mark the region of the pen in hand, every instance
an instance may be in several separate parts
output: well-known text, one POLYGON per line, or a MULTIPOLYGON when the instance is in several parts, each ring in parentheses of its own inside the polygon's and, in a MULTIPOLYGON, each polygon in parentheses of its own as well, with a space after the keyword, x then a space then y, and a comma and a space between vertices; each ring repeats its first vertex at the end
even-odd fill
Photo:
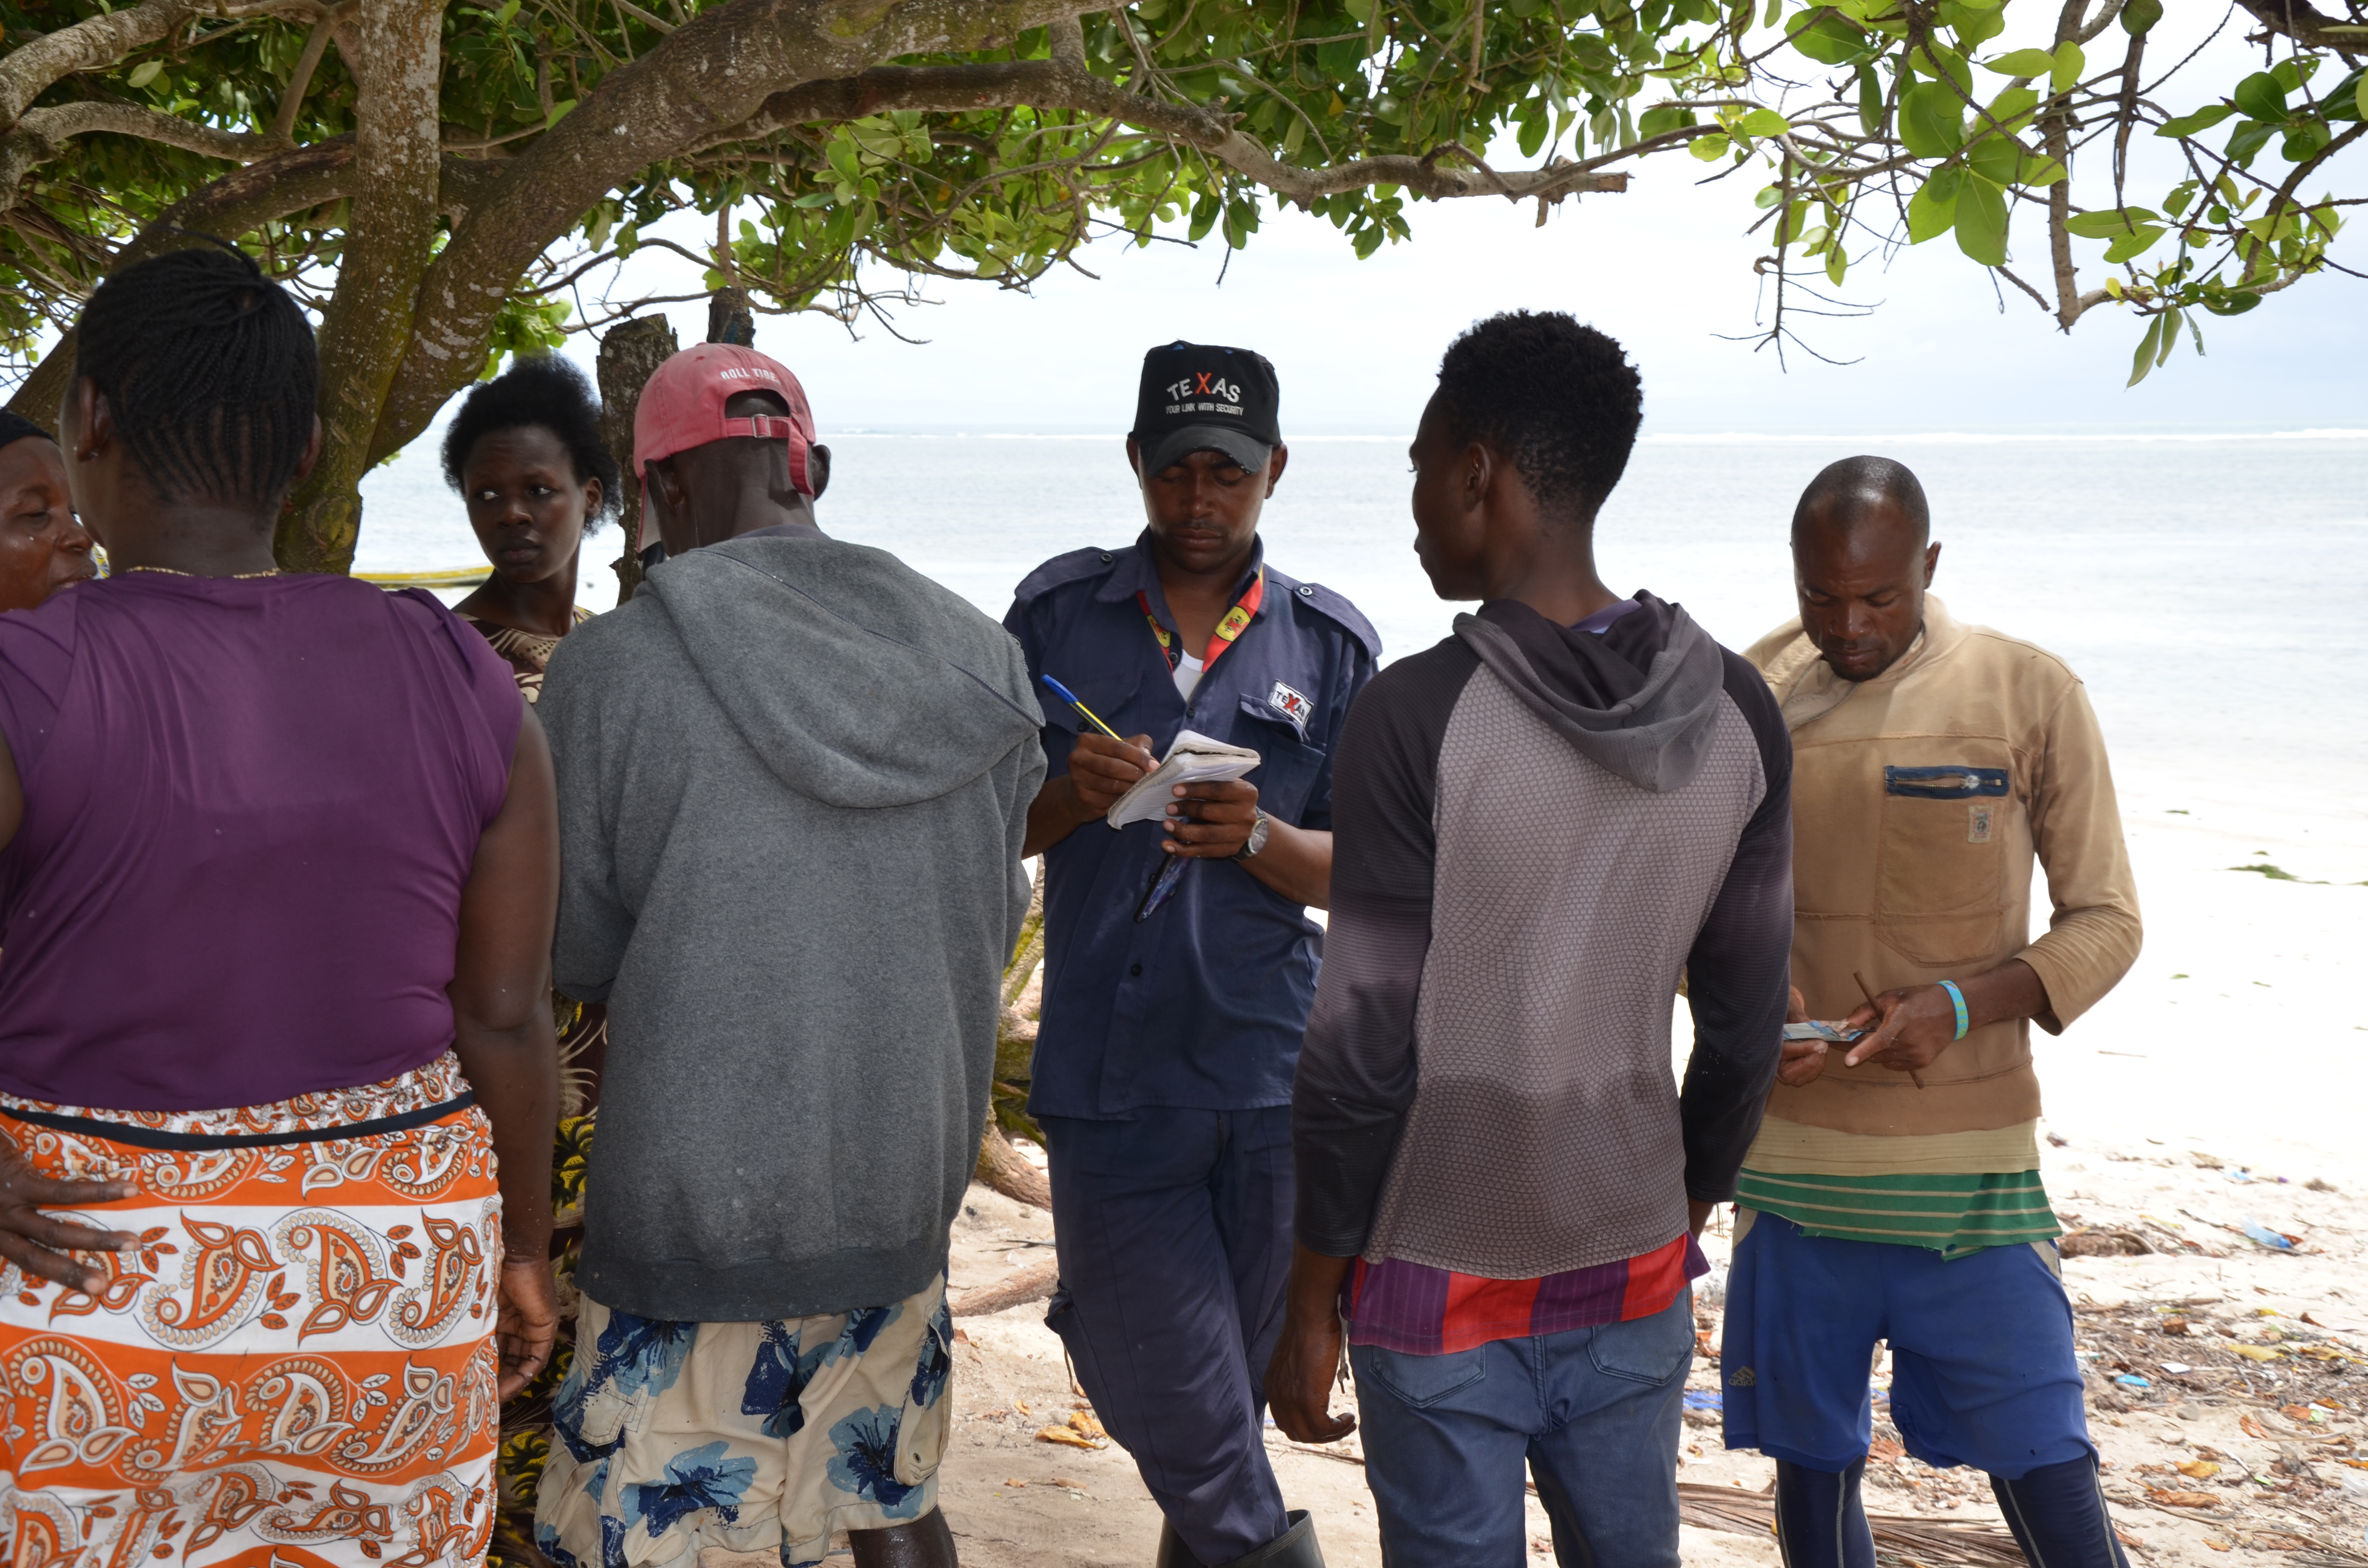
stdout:
MULTIPOLYGON (((1881 1020, 1881 1011, 1874 995, 1860 973, 1853 971, 1853 980, 1858 985, 1870 1006, 1876 1008, 1878 1025, 1881 1020)), ((1908 1074, 1918 1090, 1922 1090, 1927 1086, 1918 1071, 1911 1069, 1908 1074)))

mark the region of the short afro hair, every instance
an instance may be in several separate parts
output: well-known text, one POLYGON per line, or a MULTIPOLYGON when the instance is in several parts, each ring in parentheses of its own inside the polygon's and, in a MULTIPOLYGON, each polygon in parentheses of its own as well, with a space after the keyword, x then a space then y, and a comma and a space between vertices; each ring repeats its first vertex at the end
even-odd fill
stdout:
POLYGON ((518 358, 506 373, 472 390, 448 430, 441 453, 447 481, 457 493, 461 490, 463 471, 476 443, 488 434, 535 426, 549 430, 568 451, 576 481, 598 480, 603 494, 599 509, 587 522, 587 532, 621 506, 623 492, 620 469, 600 434, 601 404, 587 378, 572 363, 555 356, 518 358))
POLYGON ((1563 312, 1516 311, 1478 321, 1449 345, 1440 367, 1438 402, 1454 440, 1481 440, 1507 454, 1543 510, 1570 521, 1589 521, 1622 477, 1642 420, 1642 379, 1616 340, 1563 312))
POLYGON ((295 477, 313 437, 319 371, 313 329, 292 294, 265 276, 252 258, 222 240, 193 234, 201 244, 142 260, 108 279, 90 296, 75 326, 75 375, 88 378, 106 400, 128 450, 159 496, 167 501, 277 505, 295 477))

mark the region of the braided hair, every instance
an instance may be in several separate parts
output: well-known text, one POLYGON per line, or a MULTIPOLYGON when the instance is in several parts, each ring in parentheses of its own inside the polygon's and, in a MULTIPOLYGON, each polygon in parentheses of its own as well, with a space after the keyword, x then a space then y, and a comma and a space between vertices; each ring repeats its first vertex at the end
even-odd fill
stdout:
POLYGON ((478 441, 490 434, 535 426, 549 430, 568 451, 576 482, 597 479, 602 487, 600 510, 587 519, 587 533, 619 510, 624 493, 619 465, 600 435, 601 403, 580 368, 556 356, 518 357, 509 371, 472 390, 449 428, 441 451, 446 480, 456 492, 462 489, 464 470, 478 441))
POLYGON ((110 278, 91 296, 77 324, 75 375, 90 378, 107 401, 129 451, 161 497, 173 502, 276 504, 293 478, 311 438, 320 375, 312 328, 292 295, 265 277, 253 259, 222 241, 148 258, 110 278))

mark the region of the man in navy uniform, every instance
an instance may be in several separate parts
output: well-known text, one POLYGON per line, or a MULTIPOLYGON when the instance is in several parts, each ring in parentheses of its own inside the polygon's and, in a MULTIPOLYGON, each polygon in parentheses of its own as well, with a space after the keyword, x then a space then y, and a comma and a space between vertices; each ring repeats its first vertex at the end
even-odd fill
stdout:
POLYGON ((1133 1456, 1166 1518, 1160 1568, 1319 1564, 1312 1520, 1286 1509, 1263 1447, 1263 1373, 1280 1328, 1292 1241, 1291 1087, 1320 964, 1322 932, 1304 912, 1329 903, 1331 752, 1352 699, 1375 672, 1378 636, 1346 598, 1268 566, 1257 524, 1286 466, 1273 367, 1253 351, 1177 342, 1146 354, 1128 452, 1149 525, 1130 549, 1075 551, 1048 562, 1021 583, 1007 619, 1035 676, 1055 679, 1127 740, 1107 735, 1046 688, 1048 778, 1030 812, 1025 853, 1045 856, 1047 966, 1030 1106, 1046 1134, 1062 1275, 1049 1314, 1102 1422, 1133 1456), (1100 819, 1184 729, 1258 752, 1262 764, 1244 779, 1177 787, 1165 821, 1114 830, 1100 819))

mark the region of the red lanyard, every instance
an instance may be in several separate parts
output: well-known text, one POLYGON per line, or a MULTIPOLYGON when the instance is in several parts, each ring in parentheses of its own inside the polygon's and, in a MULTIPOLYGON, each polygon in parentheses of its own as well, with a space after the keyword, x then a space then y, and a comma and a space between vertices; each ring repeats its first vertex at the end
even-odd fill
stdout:
MULTIPOLYGON (((1262 602, 1264 576, 1262 564, 1247 589, 1218 622, 1205 650, 1202 664, 1204 671, 1212 667, 1222 653, 1235 642, 1251 622, 1262 602)), ((1172 672, 1179 661, 1174 634, 1162 625, 1152 610, 1145 590, 1138 590, 1137 602, 1172 672)))

